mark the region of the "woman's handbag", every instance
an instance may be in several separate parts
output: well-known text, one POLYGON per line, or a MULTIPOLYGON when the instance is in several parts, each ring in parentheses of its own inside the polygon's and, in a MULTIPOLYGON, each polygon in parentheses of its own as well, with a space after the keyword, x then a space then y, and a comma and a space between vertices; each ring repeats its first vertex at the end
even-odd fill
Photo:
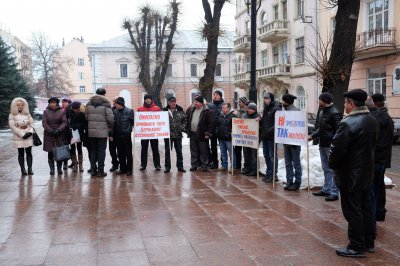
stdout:
MULTIPOLYGON (((61 161, 63 161, 71 159, 70 150, 70 149, 69 145, 59 145, 61 146, 56 146, 52 151, 54 160, 58 162, 61 161)), ((57 145, 55 139, 54 140, 56 145, 57 145)))
POLYGON ((79 130, 72 130, 72 137, 70 143, 71 144, 72 144, 76 143, 81 142, 81 138, 79 132, 79 130))
POLYGON ((33 135, 32 136, 33 140, 33 144, 34 146, 38 146, 42 145, 42 142, 35 129, 32 126, 33 131, 33 135))

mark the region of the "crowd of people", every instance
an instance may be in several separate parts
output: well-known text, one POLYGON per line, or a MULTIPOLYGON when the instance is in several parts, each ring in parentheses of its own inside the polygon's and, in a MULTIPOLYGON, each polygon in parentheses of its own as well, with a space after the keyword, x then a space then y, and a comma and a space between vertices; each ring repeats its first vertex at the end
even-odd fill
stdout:
MULTIPOLYGON (((364 257, 366 252, 374 252, 374 242, 377 231, 376 222, 385 220, 385 169, 390 167, 393 122, 386 108, 384 95, 377 93, 369 97, 364 90, 356 89, 344 93, 345 103, 345 117, 334 107, 332 97, 327 91, 319 94, 319 108, 314 132, 308 136, 308 140, 319 146, 321 163, 324 176, 324 184, 321 190, 312 194, 318 197, 324 197, 326 201, 334 201, 340 198, 343 213, 348 223, 348 237, 350 241, 347 246, 336 250, 338 255, 353 257, 364 257)), ((285 94, 279 103, 272 93, 265 93, 262 115, 259 114, 257 105, 243 96, 239 98, 238 109, 233 109, 230 103, 224 101, 222 93, 216 89, 211 102, 207 103, 201 95, 196 96, 191 106, 186 110, 179 106, 175 97, 168 98, 166 106, 162 109, 155 104, 151 95, 145 95, 143 105, 138 108, 137 112, 153 112, 164 111, 168 112, 170 131, 170 138, 165 140, 165 173, 171 172, 171 152, 174 147, 176 155, 176 167, 179 172, 186 172, 183 162, 182 146, 183 132, 190 138, 190 171, 216 169, 226 172, 230 167, 251 178, 257 175, 257 149, 232 145, 232 124, 233 118, 253 119, 259 122, 259 134, 262 145, 266 168, 262 181, 269 183, 277 180, 278 163, 277 146, 274 140, 275 114, 278 110, 295 111, 300 110, 294 105, 295 95, 285 94), (218 144, 221 153, 218 157, 218 144)), ((57 174, 61 175, 69 167, 75 172, 84 172, 82 146, 87 148, 90 165, 89 171, 93 178, 104 178, 107 174, 104 168, 108 142, 112 165, 110 172, 132 176, 132 134, 134 123, 134 111, 126 106, 124 97, 118 97, 109 102, 104 88, 99 88, 84 107, 79 101, 72 102, 68 99, 62 99, 62 105, 57 97, 50 98, 42 120, 44 130, 43 141, 43 150, 47 152, 50 175, 54 175, 57 166, 57 174), (60 145, 71 145, 71 166, 65 161, 54 161, 53 149, 60 145), (71 141, 78 132, 79 141, 71 141)), ((18 149, 18 159, 22 175, 33 175, 32 162, 32 150, 33 120, 29 112, 28 103, 22 98, 17 98, 12 101, 9 119, 9 124, 13 133, 14 147, 18 149), (24 165, 26 153, 27 171, 24 165)), ((300 161, 301 146, 284 144, 283 148, 286 173, 286 181, 285 190, 296 191, 300 188, 302 177, 302 169, 300 161)), ((156 171, 161 171, 160 153, 157 139, 141 139, 140 171, 145 171, 147 167, 149 142, 152 150, 153 165, 156 171)))

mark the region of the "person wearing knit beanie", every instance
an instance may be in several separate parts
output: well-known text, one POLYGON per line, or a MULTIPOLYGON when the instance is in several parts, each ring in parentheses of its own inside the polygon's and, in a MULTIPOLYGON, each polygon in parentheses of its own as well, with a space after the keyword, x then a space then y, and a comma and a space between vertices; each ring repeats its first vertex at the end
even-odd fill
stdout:
POLYGON ((248 104, 248 109, 250 109, 256 111, 257 111, 257 105, 255 103, 252 103, 248 104))
POLYGON ((239 98, 239 102, 240 101, 244 104, 246 105, 248 103, 248 99, 244 96, 243 96, 239 98))
POLYGON ((204 102, 204 97, 200 95, 197 95, 194 99, 194 101, 196 101, 203 104, 204 102))
POLYGON ((327 104, 331 104, 332 102, 332 97, 330 93, 326 92, 322 93, 321 93, 319 97, 319 100, 327 104))
POLYGON ((271 92, 266 92, 264 95, 264 99, 268 98, 272 100, 270 101, 273 102, 275 101, 275 97, 274 94, 270 93, 271 92))

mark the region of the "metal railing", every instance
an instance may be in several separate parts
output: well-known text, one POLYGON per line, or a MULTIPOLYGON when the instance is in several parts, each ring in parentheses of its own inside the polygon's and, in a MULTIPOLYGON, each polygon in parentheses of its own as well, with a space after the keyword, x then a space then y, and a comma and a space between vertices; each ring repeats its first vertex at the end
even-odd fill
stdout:
POLYGON ((376 47, 390 47, 395 45, 395 29, 393 28, 375 28, 377 29, 372 29, 368 31, 363 32, 357 35, 357 45, 358 49, 366 49, 376 47))

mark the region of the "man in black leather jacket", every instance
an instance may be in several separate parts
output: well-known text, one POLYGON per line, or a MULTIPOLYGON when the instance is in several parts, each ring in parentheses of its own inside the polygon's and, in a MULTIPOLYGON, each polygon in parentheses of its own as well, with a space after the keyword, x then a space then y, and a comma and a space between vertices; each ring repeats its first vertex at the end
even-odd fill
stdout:
POLYGON ((319 99, 319 103, 320 111, 317 118, 315 125, 316 129, 309 137, 310 140, 316 140, 319 144, 319 148, 321 163, 324 174, 325 179, 323 188, 318 192, 314 192, 313 195, 318 196, 325 196, 325 201, 333 201, 338 200, 338 190, 335 183, 333 170, 328 166, 329 149, 333 138, 335 134, 339 124, 342 118, 342 116, 336 108, 332 103, 332 97, 328 92, 320 93, 319 99))
POLYGON ((374 153, 378 137, 379 129, 377 121, 370 115, 365 103, 368 94, 362 89, 355 89, 342 94, 345 98, 345 110, 348 115, 340 122, 339 127, 332 141, 331 148, 331 153, 329 159, 329 166, 335 171, 335 180, 337 185, 340 190, 342 211, 345 218, 348 222, 348 237, 350 242, 346 247, 337 249, 336 253, 341 256, 352 257, 365 257, 365 251, 374 252, 374 237, 371 228, 372 219, 371 196, 370 189, 374 168, 374 153))

